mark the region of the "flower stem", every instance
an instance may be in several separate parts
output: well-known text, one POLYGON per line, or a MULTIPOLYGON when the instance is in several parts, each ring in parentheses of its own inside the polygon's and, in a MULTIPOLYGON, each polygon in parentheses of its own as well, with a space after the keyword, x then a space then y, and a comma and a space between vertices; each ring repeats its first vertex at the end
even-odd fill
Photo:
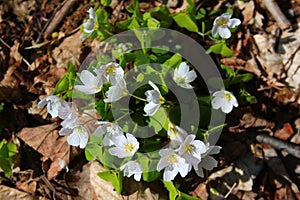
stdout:
POLYGON ((139 100, 147 102, 147 100, 143 98, 137 96, 133 94, 128 94, 131 96, 139 100))

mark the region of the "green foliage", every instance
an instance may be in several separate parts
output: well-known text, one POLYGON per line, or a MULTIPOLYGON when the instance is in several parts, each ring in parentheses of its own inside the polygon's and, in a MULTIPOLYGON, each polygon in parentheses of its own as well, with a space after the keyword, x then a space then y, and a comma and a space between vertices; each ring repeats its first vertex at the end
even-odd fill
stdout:
POLYGON ((108 170, 110 171, 99 172, 98 175, 101 178, 107 181, 111 182, 115 190, 118 194, 121 194, 123 185, 122 186, 123 174, 121 171, 115 170, 108 170))
POLYGON ((101 4, 105 6, 108 6, 111 2, 113 0, 101 0, 101 4))
POLYGON ((169 192, 169 199, 172 200, 202 200, 199 198, 197 198, 184 193, 179 191, 174 185, 172 182, 167 182, 163 181, 164 185, 169 192))
POLYGON ((207 53, 211 53, 212 52, 216 54, 221 54, 222 56, 229 57, 234 55, 233 51, 228 47, 227 46, 224 42, 219 42, 221 43, 217 43, 211 46, 207 51, 207 53))
POLYGON ((64 77, 57 83, 55 88, 53 92, 53 96, 54 95, 62 94, 73 89, 74 81, 75 83, 76 74, 74 65, 70 62, 68 62, 67 67, 67 71, 64 77))
POLYGON ((156 133, 157 133, 163 129, 167 130, 168 128, 168 117, 166 112, 164 108, 159 108, 159 109, 154 115, 150 117, 150 119, 149 124, 148 122, 149 127, 153 127, 155 132, 156 133))
POLYGON ((188 13, 182 12, 175 14, 172 16, 174 20, 180 27, 185 28, 190 31, 198 33, 199 32, 198 27, 193 16, 188 13))
POLYGON ((12 175, 12 171, 13 159, 17 152, 17 145, 12 142, 7 143, 5 140, 2 140, 0 143, 0 158, 1 162, 0 163, 0 167, 3 171, 6 177, 8 177, 12 175))

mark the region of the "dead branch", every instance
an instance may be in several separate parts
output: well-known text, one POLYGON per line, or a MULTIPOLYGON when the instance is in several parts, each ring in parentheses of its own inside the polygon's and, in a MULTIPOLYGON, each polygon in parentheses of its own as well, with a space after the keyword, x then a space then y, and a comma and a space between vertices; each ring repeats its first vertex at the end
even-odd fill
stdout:
POLYGON ((280 150, 284 150, 292 155, 297 158, 300 158, 300 147, 297 145, 288 143, 279 139, 266 135, 259 135, 255 137, 258 142, 262 142, 272 146, 277 149, 280 150))
POLYGON ((278 24, 281 29, 284 30, 291 28, 291 24, 285 16, 280 9, 278 5, 275 1, 276 0, 265 0, 263 1, 267 9, 271 14, 278 24))
POLYGON ((59 24, 67 14, 69 10, 73 7, 76 2, 76 0, 69 0, 68 2, 67 0, 60 10, 56 13, 46 30, 44 34, 45 39, 46 38, 50 36, 52 32, 56 29, 59 24))

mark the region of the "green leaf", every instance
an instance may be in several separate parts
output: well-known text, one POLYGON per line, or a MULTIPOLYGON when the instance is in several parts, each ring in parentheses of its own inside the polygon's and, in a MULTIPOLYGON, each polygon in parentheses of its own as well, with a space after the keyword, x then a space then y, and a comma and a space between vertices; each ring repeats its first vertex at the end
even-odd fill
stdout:
POLYGON ((96 135, 91 135, 91 136, 87 145, 85 149, 85 156, 88 161, 95 159, 102 160, 103 155, 103 151, 101 146, 100 146, 102 142, 102 138, 100 137, 94 136, 96 135))
POLYGON ((122 172, 114 170, 109 170, 111 171, 99 172, 98 175, 99 177, 107 181, 111 182, 114 188, 118 194, 121 194, 122 190, 122 186, 123 174, 122 172))
POLYGON ((169 28, 167 27, 171 26, 172 22, 173 21, 171 15, 170 17, 169 9, 164 5, 163 5, 159 7, 155 7, 151 14, 153 18, 158 19, 160 22, 160 26, 165 28, 169 28))
POLYGON ((112 0, 101 0, 101 4, 105 6, 109 6, 112 0))
POLYGON ((144 74, 140 73, 140 75, 139 73, 136 79, 137 82, 143 82, 144 78, 144 74))
POLYGON ((230 81, 230 85, 235 84, 241 83, 243 82, 247 82, 253 79, 253 74, 249 73, 244 73, 246 74, 238 74, 231 79, 230 81))
POLYGON ((0 143, 0 167, 3 171, 6 177, 8 177, 12 175, 12 171, 13 159, 17 152, 17 145, 13 143, 12 142, 8 143, 4 140, 3 139, 0 143))
POLYGON ((169 199, 172 200, 176 200, 176 197, 179 196, 178 192, 173 183, 171 182, 167 182, 163 181, 164 185, 169 192, 169 199))
POLYGON ((182 63, 182 58, 180 54, 177 53, 175 54, 170 58, 163 63, 163 65, 168 66, 174 68, 175 68, 180 65, 181 61, 182 63))
POLYGON ((128 12, 133 14, 133 16, 135 16, 139 18, 141 18, 140 10, 139 6, 139 2, 137 0, 133 0, 131 4, 129 4, 127 8, 126 8, 128 12))
POLYGON ((96 10, 97 19, 99 20, 97 20, 99 24, 104 25, 109 23, 109 16, 106 10, 101 8, 99 9, 96 10))
POLYGON ((213 45, 207 50, 207 53, 211 53, 212 52, 216 54, 220 54, 224 56, 229 57, 234 55, 233 51, 229 48, 227 47, 225 43, 217 43, 213 45))
POLYGON ((179 199, 186 200, 201 200, 201 198, 194 197, 185 193, 181 192, 180 193, 179 197, 180 195, 180 197, 176 199, 179 200, 179 199))
POLYGON ((199 31, 198 27, 195 21, 191 16, 189 13, 179 12, 181 13, 178 13, 174 15, 172 15, 174 20, 178 25, 179 26, 183 28, 185 28, 190 31, 193 32, 194 32, 198 33, 199 31))
POLYGON ((168 128, 168 117, 166 112, 164 108, 161 107, 153 116, 150 116, 150 119, 149 126, 154 128, 155 133, 157 133, 161 130, 163 129, 167 130, 168 128))
POLYGON ((67 66, 68 68, 66 73, 64 77, 57 83, 55 88, 53 92, 53 95, 59 94, 67 91, 72 89, 73 87, 76 75, 75 69, 74 65, 70 62, 68 62, 67 66))

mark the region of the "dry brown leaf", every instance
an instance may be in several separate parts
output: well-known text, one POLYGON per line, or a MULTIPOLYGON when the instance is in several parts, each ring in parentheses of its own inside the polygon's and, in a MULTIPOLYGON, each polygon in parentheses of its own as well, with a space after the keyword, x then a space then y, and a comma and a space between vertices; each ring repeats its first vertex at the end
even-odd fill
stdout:
POLYGON ((105 171, 107 170, 98 163, 99 162, 93 161, 91 162, 90 162, 84 166, 82 171, 80 174, 80 178, 77 182, 69 183, 70 186, 78 189, 78 195, 80 195, 74 199, 83 200, 89 200, 93 199, 94 200, 99 199, 116 200, 120 200, 123 198, 120 196, 115 192, 113 187, 111 183, 104 180, 100 178, 97 174, 99 172, 105 171))
POLYGON ((34 198, 34 197, 26 193, 13 188, 8 187, 4 185, 0 185, 0 199, 16 199, 29 200, 33 200, 34 198))
POLYGON ((224 195, 229 191, 232 190, 232 193, 236 193, 238 190, 247 191, 252 191, 253 181, 254 178, 258 175, 262 168, 263 162, 252 155, 253 154, 249 152, 241 158, 235 161, 234 161, 232 165, 217 171, 211 174, 208 178, 209 181, 215 180, 217 178, 221 178, 221 183, 223 184, 218 184, 216 188, 215 189, 219 192, 224 195))
POLYGON ((31 181, 29 182, 24 182, 16 186, 16 189, 18 189, 23 191, 29 194, 34 194, 36 191, 37 182, 35 181, 31 181))
POLYGON ((200 183, 195 189, 192 193, 193 196, 195 196, 199 197, 203 200, 207 200, 208 198, 208 194, 207 190, 206 185, 205 183, 200 183))
POLYGON ((17 63, 21 63, 22 61, 23 56, 20 54, 18 50, 19 50, 20 44, 19 42, 15 41, 13 46, 11 47, 10 52, 10 57, 13 58, 14 58, 14 59, 17 63))
POLYGON ((290 123, 286 123, 282 126, 284 127, 280 129, 275 131, 274 135, 275 137, 285 141, 289 138, 294 134, 294 132, 293 128, 290 123))
POLYGON ((243 19, 243 24, 247 24, 249 21, 253 19, 255 7, 254 3, 252 0, 247 2, 239 1, 238 2, 238 6, 241 11, 242 9, 243 19))
POLYGON ((68 37, 56 48, 52 51, 52 55, 53 57, 56 61, 56 67, 59 68, 66 68, 68 62, 72 62, 74 64, 79 64, 79 58, 81 54, 81 51, 82 41, 80 37, 81 33, 82 35, 81 31, 77 31, 76 33, 68 37))
POLYGON ((107 171, 103 166, 101 166, 99 162, 95 161, 91 161, 83 166, 82 172, 79 175, 79 180, 68 184, 73 188, 78 189, 78 197, 73 198, 76 200, 99 200, 121 200, 125 199, 130 200, 153 200, 164 199, 159 196, 159 194, 153 194, 151 190, 148 187, 144 188, 144 186, 138 185, 139 183, 133 182, 136 184, 124 184, 123 187, 124 190, 130 190, 136 188, 135 192, 132 193, 128 196, 123 196, 119 195, 115 192, 113 187, 111 183, 100 178, 97 174, 100 172, 107 171))
POLYGON ((44 160, 51 159, 52 162, 49 169, 46 176, 50 179, 54 178, 61 170, 58 159, 59 158, 63 159, 67 163, 69 163, 70 155, 70 146, 66 141, 66 137, 60 137, 56 128, 59 126, 56 124, 48 124, 50 125, 45 125, 33 128, 24 128, 16 135, 21 139, 27 144, 40 153, 45 157, 41 158, 44 160))

